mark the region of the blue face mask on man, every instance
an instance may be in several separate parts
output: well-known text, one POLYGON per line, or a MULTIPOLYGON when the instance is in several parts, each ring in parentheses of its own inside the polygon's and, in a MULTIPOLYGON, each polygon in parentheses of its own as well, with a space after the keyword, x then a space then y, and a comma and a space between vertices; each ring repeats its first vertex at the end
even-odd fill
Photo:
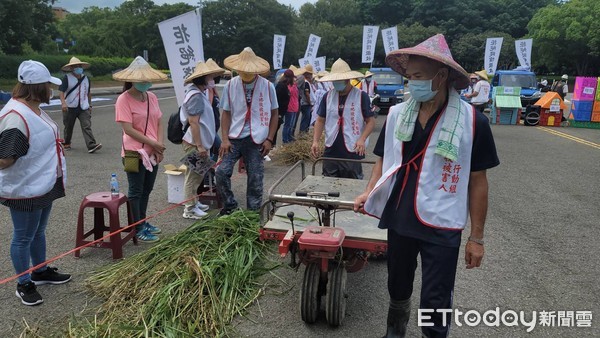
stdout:
POLYGON ((133 86, 139 91, 143 93, 144 92, 145 92, 152 87, 152 83, 147 82, 144 82, 140 83, 134 83, 133 86))
POLYGON ((335 90, 339 92, 343 92, 346 87, 346 81, 333 81, 332 83, 335 90))
POLYGON ((84 73, 84 69, 81 67, 77 67, 73 69, 73 73, 77 74, 78 75, 82 75, 84 73))
POLYGON ((408 84, 410 91, 411 96, 415 101, 420 102, 426 102, 431 100, 435 97, 439 90, 432 90, 432 82, 435 77, 440 73, 438 72, 432 79, 426 80, 408 80, 408 84))

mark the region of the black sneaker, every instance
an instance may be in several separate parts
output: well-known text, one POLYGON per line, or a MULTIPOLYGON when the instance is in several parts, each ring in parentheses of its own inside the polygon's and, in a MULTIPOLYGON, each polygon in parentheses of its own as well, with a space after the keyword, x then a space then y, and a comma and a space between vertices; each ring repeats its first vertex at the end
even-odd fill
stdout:
POLYGON ((32 306, 37 305, 43 303, 43 299, 41 295, 37 292, 36 285, 31 281, 24 284, 17 284, 17 289, 15 293, 17 297, 19 297, 24 305, 32 306))
POLYGON ((57 272, 58 268, 47 267, 47 269, 41 272, 35 272, 31 273, 31 278, 32 282, 36 285, 51 284, 62 284, 67 282, 71 280, 71 275, 59 273, 57 272))
POLYGON ((102 148, 102 144, 98 144, 88 150, 88 153, 93 153, 102 148))

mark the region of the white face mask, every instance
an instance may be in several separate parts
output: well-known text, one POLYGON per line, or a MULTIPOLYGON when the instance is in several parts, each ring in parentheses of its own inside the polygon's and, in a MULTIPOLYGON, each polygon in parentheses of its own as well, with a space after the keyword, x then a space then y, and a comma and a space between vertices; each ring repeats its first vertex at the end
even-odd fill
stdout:
POLYGON ((207 88, 212 89, 216 87, 216 85, 214 79, 211 79, 207 81, 207 88))

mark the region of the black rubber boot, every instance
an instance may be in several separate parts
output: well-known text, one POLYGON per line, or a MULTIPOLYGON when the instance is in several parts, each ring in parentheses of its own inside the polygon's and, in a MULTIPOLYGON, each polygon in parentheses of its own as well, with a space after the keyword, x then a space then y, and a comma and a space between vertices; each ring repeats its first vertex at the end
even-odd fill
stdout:
POLYGON ((411 304, 410 297, 409 299, 400 301, 390 300, 387 322, 387 334, 382 338, 403 338, 406 336, 407 326, 410 316, 411 304))

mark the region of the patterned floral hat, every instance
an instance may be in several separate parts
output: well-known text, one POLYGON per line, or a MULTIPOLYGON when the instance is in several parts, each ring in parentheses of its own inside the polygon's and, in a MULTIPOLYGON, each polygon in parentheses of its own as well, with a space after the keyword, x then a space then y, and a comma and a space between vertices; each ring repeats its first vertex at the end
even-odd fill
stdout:
POLYGON ((469 86, 469 75, 453 58, 445 38, 442 34, 438 34, 413 47, 400 49, 390 52, 386 57, 385 61, 393 70, 406 77, 406 68, 410 55, 419 55, 442 63, 450 67, 449 81, 453 83, 453 87, 457 89, 463 89, 469 86))

